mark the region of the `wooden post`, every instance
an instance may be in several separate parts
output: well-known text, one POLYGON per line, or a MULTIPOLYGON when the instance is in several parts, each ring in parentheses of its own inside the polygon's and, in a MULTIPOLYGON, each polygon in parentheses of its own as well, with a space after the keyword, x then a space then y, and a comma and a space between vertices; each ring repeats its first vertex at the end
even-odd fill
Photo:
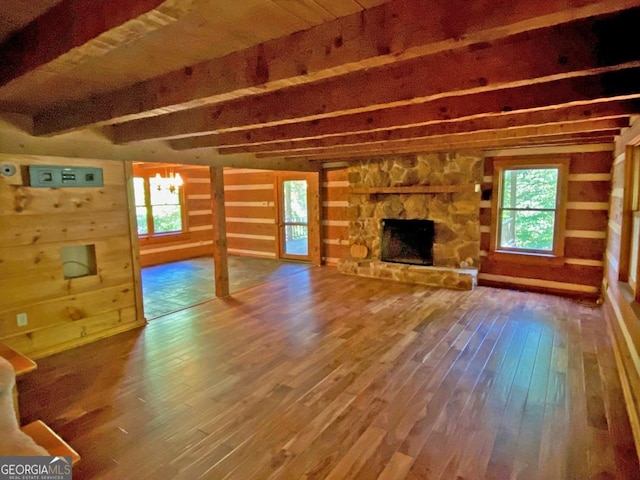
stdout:
POLYGON ((136 313, 136 321, 146 321, 144 310, 143 292, 142 285, 140 254, 140 247, 137 227, 136 208, 134 193, 133 175, 133 167, 131 162, 123 162, 124 173, 127 190, 127 197, 129 217, 130 237, 131 253, 136 313))
POLYGON ((215 291, 216 297, 225 297, 229 296, 229 280, 227 254, 226 221, 225 216, 224 187, 223 168, 211 166, 210 169, 211 193, 212 211, 213 236, 213 254, 215 273, 215 291))

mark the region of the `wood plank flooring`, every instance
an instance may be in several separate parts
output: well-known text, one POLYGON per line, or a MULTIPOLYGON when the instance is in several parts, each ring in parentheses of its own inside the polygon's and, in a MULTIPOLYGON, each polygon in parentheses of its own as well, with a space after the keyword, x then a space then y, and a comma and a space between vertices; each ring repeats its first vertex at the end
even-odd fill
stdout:
POLYGON ((439 479, 639 479, 640 473, 610 343, 601 311, 556 297, 485 288, 469 292, 446 291, 341 275, 331 268, 314 268, 235 294, 232 299, 212 301, 159 319, 144 328, 38 361, 40 369, 20 382, 23 423, 42 418, 78 451, 83 459, 74 472, 75 479, 439 479))

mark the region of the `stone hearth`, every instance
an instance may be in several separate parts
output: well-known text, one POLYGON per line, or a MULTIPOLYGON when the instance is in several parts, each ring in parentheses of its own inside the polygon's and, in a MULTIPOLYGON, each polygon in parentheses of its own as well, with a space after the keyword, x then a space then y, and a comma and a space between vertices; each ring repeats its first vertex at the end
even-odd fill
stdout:
POLYGON ((480 258, 480 241, 479 218, 480 194, 474 187, 482 182, 483 158, 481 153, 439 153, 364 160, 349 167, 349 186, 353 193, 349 196, 349 245, 367 246, 367 258, 345 259, 339 265, 339 270, 343 273, 447 288, 470 289, 475 285, 480 258), (395 264, 380 261, 380 225, 383 218, 404 219, 426 219, 435 221, 435 232, 433 250, 433 267, 395 264), (415 193, 416 187, 422 187, 430 193, 415 193), (414 187, 411 192, 403 193, 410 187, 414 187))

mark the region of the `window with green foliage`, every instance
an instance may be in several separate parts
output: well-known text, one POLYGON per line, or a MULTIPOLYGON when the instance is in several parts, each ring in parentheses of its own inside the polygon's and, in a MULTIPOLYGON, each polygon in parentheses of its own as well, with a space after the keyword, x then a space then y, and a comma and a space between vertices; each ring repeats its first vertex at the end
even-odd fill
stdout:
POLYGON ((494 165, 497 182, 496 228, 495 250, 501 251, 548 255, 562 255, 564 222, 564 198, 567 166, 566 162, 552 163, 520 162, 521 161, 496 161, 494 165))
POLYGON ((138 232, 140 237, 148 237, 156 235, 182 233, 184 229, 182 200, 180 186, 175 184, 175 179, 158 175, 150 177, 134 177, 134 191, 138 232))

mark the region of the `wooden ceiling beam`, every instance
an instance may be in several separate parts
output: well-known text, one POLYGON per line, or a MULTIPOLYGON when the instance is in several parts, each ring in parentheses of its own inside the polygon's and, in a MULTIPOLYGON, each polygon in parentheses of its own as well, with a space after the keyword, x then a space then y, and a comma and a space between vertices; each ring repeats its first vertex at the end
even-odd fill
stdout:
POLYGON ((35 132, 40 135, 55 134, 91 125, 102 125, 109 122, 121 122, 195 107, 315 81, 333 76, 394 63, 476 43, 493 41, 497 38, 580 19, 625 10, 638 4, 632 0, 550 0, 539 2, 524 0, 511 0, 507 6, 491 0, 471 2, 463 8, 449 0, 432 1, 427 5, 424 0, 395 0, 373 8, 282 38, 270 41, 249 49, 182 69, 102 95, 64 105, 42 113, 35 118, 35 132))
POLYGON ((630 48, 632 27, 640 23, 640 8, 627 11, 623 14, 596 20, 589 20, 524 34, 491 44, 476 45, 458 50, 439 53, 401 63, 390 68, 374 69, 347 75, 327 81, 282 90, 267 94, 187 111, 170 113, 161 117, 148 118, 114 126, 115 142, 120 143, 156 138, 165 139, 230 129, 272 125, 333 117, 349 113, 373 111, 381 108, 421 103, 446 96, 470 94, 567 78, 591 75, 620 69, 640 66, 640 49, 630 48))
MULTIPOLYGON (((381 151, 393 149, 407 149, 418 151, 424 148, 445 145, 453 146, 458 143, 483 142, 497 143, 502 140, 551 136, 562 136, 594 132, 609 131, 618 131, 628 126, 628 119, 607 119, 593 121, 572 123, 566 124, 518 127, 505 129, 474 132, 468 132, 451 135, 441 135, 422 138, 337 145, 329 147, 303 148, 284 149, 259 152, 257 156, 266 155, 291 156, 291 155, 302 156, 331 153, 331 150, 338 151, 355 151, 360 150, 381 151)), ((220 154, 239 153, 228 149, 219 149, 220 154)))
POLYGON ((101 56, 138 38, 162 27, 176 20, 193 9, 194 0, 64 0, 17 32, 0 45, 0 57, 2 61, 0 72, 0 86, 4 86, 36 70, 46 67, 48 72, 63 72, 89 57, 101 56))
POLYGON ((219 149, 220 153, 262 152, 306 148, 316 148, 355 144, 362 144, 407 139, 415 139, 482 131, 503 130, 518 127, 531 127, 547 125, 557 125, 560 129, 564 125, 576 123, 585 130, 589 130, 592 125, 598 125, 600 120, 627 118, 625 122, 628 127, 628 119, 631 114, 638 111, 627 108, 623 102, 618 102, 611 105, 604 104, 592 109, 581 105, 557 109, 528 112, 508 113, 497 116, 490 116, 459 121, 447 121, 425 125, 364 133, 349 133, 329 137, 236 146, 223 146, 219 149))
MULTIPOLYGON (((418 150, 410 148, 398 148, 371 150, 359 150, 339 151, 321 154, 302 156, 287 156, 286 160, 307 160, 311 162, 344 161, 355 160, 361 158, 367 158, 415 153, 426 153, 452 151, 502 149, 511 148, 515 149, 533 147, 542 147, 596 144, 613 144, 615 133, 611 132, 586 133, 566 135, 512 139, 505 139, 498 142, 485 141, 475 142, 464 142, 453 144, 446 144, 426 146, 418 150)), ((268 154, 262 154, 258 156, 265 159, 269 158, 268 154)))
POLYGON ((177 150, 238 145, 258 144, 294 140, 329 138, 347 133, 361 133, 384 131, 411 126, 429 125, 444 122, 473 120, 489 116, 493 117, 537 111, 561 121, 567 121, 580 115, 581 108, 585 118, 640 112, 640 101, 628 99, 640 98, 640 92, 636 93, 640 80, 640 69, 633 69, 620 72, 613 72, 598 76, 565 79, 543 84, 537 84, 464 96, 453 96, 420 104, 384 109, 373 112, 352 114, 339 117, 208 135, 171 140, 170 145, 177 150))

